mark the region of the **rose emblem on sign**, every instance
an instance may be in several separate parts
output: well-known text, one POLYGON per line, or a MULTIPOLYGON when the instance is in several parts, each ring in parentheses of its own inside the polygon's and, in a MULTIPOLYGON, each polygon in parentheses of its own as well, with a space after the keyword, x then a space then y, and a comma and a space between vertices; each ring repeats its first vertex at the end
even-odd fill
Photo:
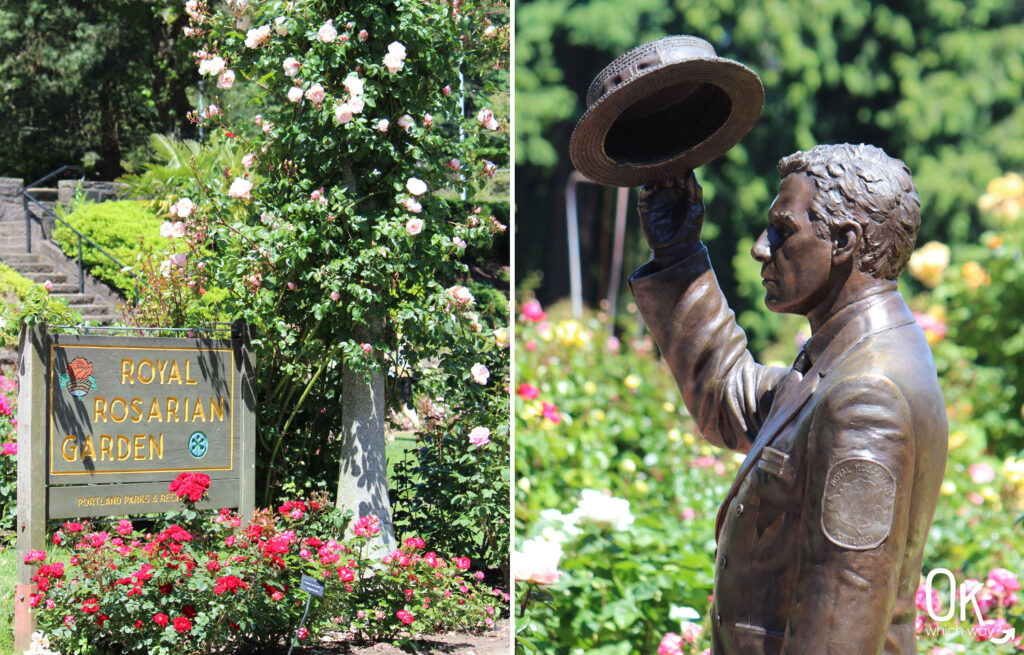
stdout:
POLYGON ((67 388, 71 395, 79 399, 87 394, 89 391, 97 388, 96 382, 92 374, 93 370, 92 364, 82 357, 77 357, 70 362, 66 367, 66 372, 60 376, 59 383, 61 388, 67 388))

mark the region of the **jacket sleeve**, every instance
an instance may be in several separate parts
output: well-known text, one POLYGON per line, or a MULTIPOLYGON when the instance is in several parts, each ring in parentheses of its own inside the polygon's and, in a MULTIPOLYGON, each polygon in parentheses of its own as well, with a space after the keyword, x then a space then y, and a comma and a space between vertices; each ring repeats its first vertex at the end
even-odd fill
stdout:
POLYGON ((640 312, 654 337, 703 436, 714 445, 742 452, 749 450, 771 405, 775 390, 787 373, 787 369, 757 365, 747 349, 745 334, 738 326, 714 275, 705 249, 702 245, 700 250, 682 261, 663 270, 655 270, 650 262, 632 273, 629 282, 640 312))
POLYGON ((787 655, 876 655, 883 650, 900 582, 898 578, 907 538, 910 494, 913 483, 915 455, 909 406, 897 386, 884 376, 863 373, 840 381, 825 391, 811 421, 805 500, 800 529, 800 561, 793 604, 782 650, 787 655))

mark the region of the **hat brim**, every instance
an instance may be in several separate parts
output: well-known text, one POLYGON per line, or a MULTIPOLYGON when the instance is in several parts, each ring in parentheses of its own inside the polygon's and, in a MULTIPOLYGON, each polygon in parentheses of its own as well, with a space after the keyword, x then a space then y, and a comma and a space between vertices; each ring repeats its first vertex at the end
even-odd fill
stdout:
POLYGON ((608 93, 589 108, 578 123, 570 140, 570 156, 577 170, 592 181, 611 186, 635 186, 665 180, 714 160, 738 143, 754 125, 764 105, 764 92, 760 79, 752 70, 734 61, 717 57, 684 60, 649 70, 608 93))

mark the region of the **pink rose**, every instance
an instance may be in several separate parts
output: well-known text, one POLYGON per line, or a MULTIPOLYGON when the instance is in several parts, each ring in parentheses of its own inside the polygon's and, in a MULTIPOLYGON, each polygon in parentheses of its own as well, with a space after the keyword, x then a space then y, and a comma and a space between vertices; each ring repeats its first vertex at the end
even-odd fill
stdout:
POLYGON ((694 643, 699 639, 702 633, 702 628, 700 625, 690 622, 683 622, 681 626, 681 638, 687 643, 694 643))
POLYGON ((377 124, 377 130, 381 132, 387 132, 391 123, 386 119, 381 119, 377 124))
POLYGON ((422 231, 424 223, 422 219, 416 218, 411 218, 406 224, 406 230, 408 234, 414 236, 420 234, 422 231))
POLYGON ((287 97, 290 102, 297 103, 301 102, 303 94, 302 88, 296 86, 292 86, 287 93, 287 97))
POLYGON ((666 633, 658 646, 657 651, 658 655, 681 655, 683 642, 683 637, 675 633, 666 633))
POLYGON ((548 316, 542 309, 538 300, 530 300, 523 304, 522 309, 523 314, 526 319, 535 323, 543 320, 548 316))
POLYGON ((1004 631, 1010 629, 1009 623, 1003 618, 984 620, 973 628, 976 640, 980 642, 1000 637, 1004 631))
POLYGON ((43 284, 44 289, 48 292, 52 290, 52 285, 53 287, 51 280, 45 280, 43 284))
POLYGON ((18 444, 15 442, 5 442, 2 444, 3 450, 3 455, 16 455, 18 452, 18 444))
POLYGON ((218 76, 226 69, 226 63, 224 59, 219 56, 215 56, 211 58, 203 59, 199 64, 199 71, 200 75, 218 76))
POLYGON ((340 298, 340 294, 337 290, 330 292, 330 296, 331 300, 337 302, 340 298))
POLYGON ((255 153, 248 153, 242 156, 241 162, 244 168, 251 169, 254 164, 255 158, 255 153))
POLYGON ((300 67, 300 63, 295 57, 287 57, 283 63, 283 67, 285 74, 289 77, 295 77, 298 73, 300 67))
POLYGON ((398 123, 399 127, 403 128, 408 133, 415 124, 415 122, 410 115, 404 114, 399 118, 398 123))
POLYGON ((968 473, 972 480, 976 484, 985 484, 991 482, 995 479, 995 472, 992 466, 986 463, 982 462, 973 464, 968 467, 968 473))
POLYGON ((469 434, 469 441, 472 446, 482 446, 490 443, 490 435, 491 431, 485 427, 479 426, 472 429, 469 434))
POLYGON ((360 30, 357 36, 358 36, 358 40, 361 42, 365 42, 368 38, 368 34, 367 30, 363 29, 361 30, 360 30))

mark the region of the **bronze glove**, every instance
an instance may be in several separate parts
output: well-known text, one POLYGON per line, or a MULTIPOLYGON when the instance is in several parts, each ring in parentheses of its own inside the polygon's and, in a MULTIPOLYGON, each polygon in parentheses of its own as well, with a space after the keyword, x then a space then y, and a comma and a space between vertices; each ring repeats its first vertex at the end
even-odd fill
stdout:
POLYGON ((641 191, 638 209, 645 238, 652 251, 652 258, 658 269, 664 268, 684 259, 700 248, 700 236, 705 214, 701 188, 692 170, 679 177, 654 184, 645 185, 641 191))

